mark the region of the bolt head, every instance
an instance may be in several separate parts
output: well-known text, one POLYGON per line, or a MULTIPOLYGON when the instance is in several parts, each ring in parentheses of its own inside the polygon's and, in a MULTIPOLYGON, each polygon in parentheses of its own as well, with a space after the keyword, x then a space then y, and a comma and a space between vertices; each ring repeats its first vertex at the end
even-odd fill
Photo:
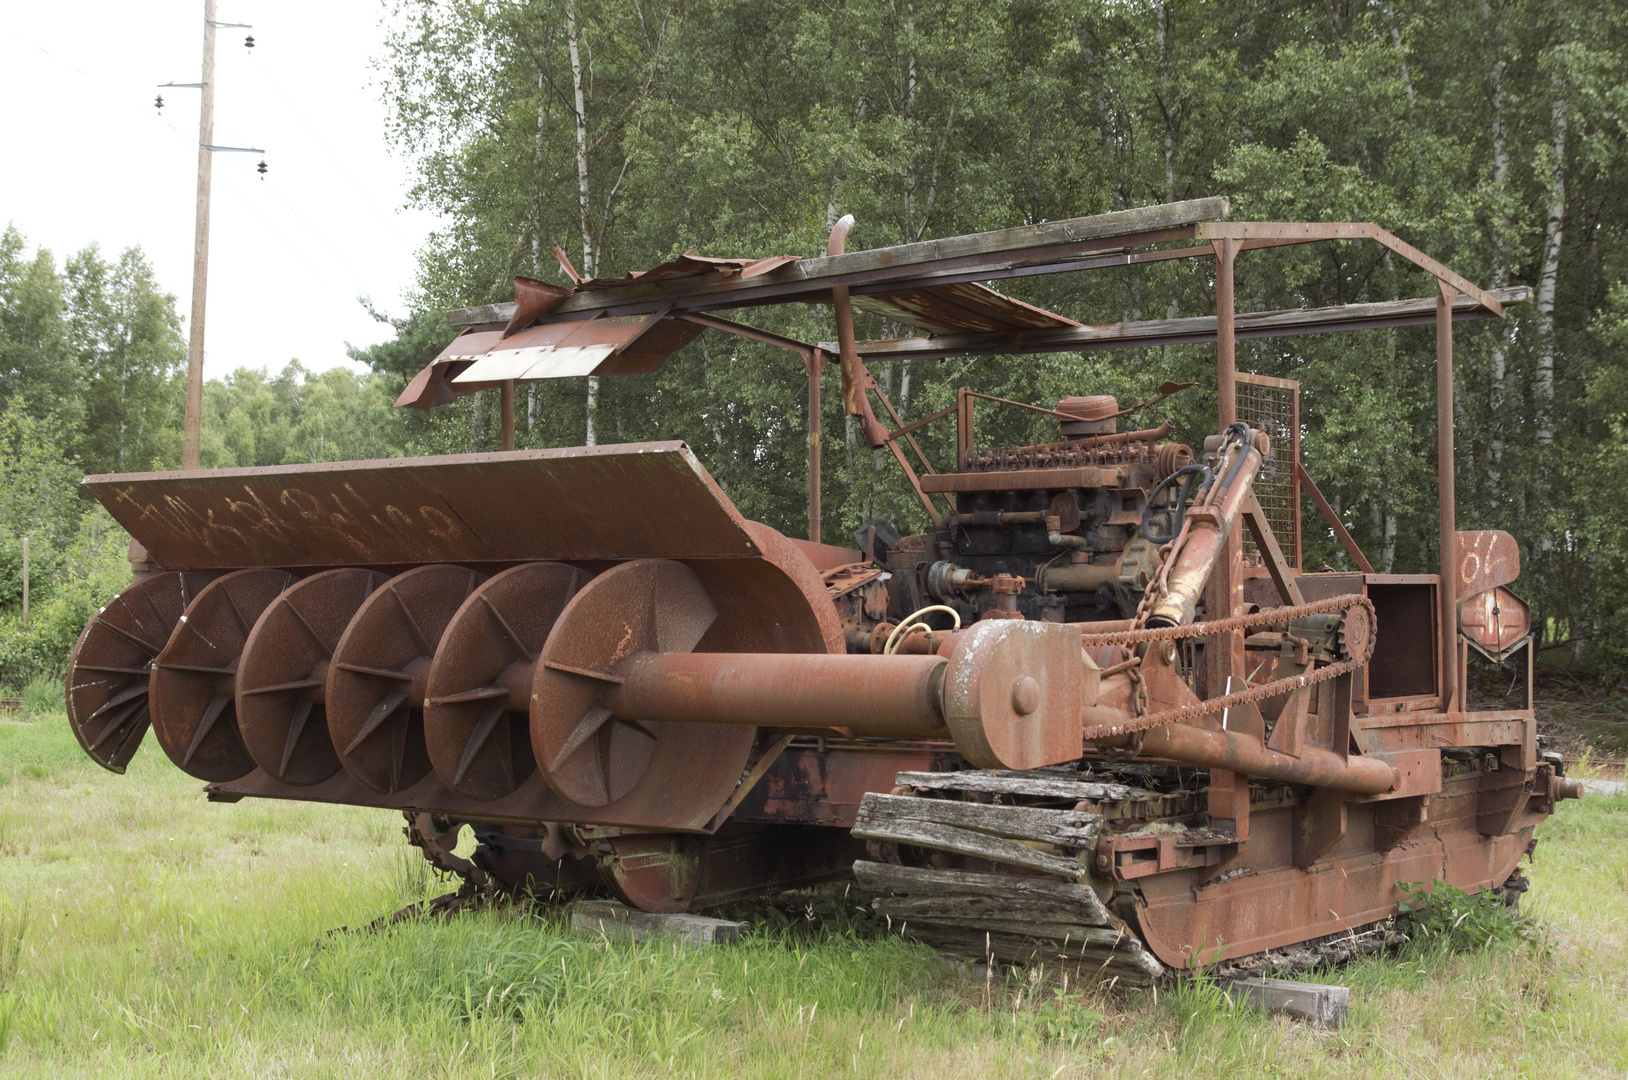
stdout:
POLYGON ((1025 675, 1013 680, 1011 702, 1015 712, 1023 716, 1031 714, 1039 708, 1041 700, 1041 692, 1039 682, 1032 676, 1025 675))

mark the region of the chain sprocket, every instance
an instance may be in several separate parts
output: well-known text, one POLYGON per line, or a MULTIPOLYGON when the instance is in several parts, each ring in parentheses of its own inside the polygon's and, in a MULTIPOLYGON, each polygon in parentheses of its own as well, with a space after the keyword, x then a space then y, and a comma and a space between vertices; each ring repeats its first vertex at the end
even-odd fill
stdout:
MULTIPOLYGON (((1365 664, 1373 652, 1374 634, 1357 635, 1365 646, 1361 654, 1347 653, 1348 659, 1307 672, 1251 687, 1239 692, 1141 716, 1120 723, 1089 727, 1082 738, 1088 742, 1130 734, 1161 726, 1184 723, 1242 705, 1261 701, 1346 674, 1365 664)), ((1129 645, 1197 638, 1281 623, 1302 617, 1344 610, 1348 621, 1352 613, 1361 610, 1371 626, 1373 615, 1372 603, 1364 596, 1349 594, 1292 607, 1271 609, 1248 615, 1183 626, 1132 630, 1100 635, 1085 635, 1082 640, 1086 648, 1107 645, 1129 645)))

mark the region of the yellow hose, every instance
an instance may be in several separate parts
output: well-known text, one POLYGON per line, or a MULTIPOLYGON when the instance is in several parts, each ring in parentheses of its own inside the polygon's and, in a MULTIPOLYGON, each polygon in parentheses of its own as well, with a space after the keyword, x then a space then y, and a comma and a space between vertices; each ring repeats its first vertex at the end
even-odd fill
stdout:
POLYGON ((924 623, 915 623, 912 621, 930 612, 941 611, 950 614, 954 621, 954 629, 958 630, 962 627, 959 613, 952 607, 940 603, 921 608, 907 617, 893 630, 884 646, 883 655, 892 655, 896 647, 911 630, 917 628, 931 632, 931 628, 924 623))

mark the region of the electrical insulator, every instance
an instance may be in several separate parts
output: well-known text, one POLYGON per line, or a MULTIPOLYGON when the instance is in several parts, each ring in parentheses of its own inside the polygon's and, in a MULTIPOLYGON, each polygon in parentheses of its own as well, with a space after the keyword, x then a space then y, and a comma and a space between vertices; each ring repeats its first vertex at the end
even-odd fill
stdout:
POLYGON ((268 171, 268 166, 265 160, 263 159, 257 164, 257 172, 261 175, 262 179, 268 171))
POLYGON ((247 35, 244 43, 246 48, 252 50, 255 46, 255 40, 253 35, 247 35))
POLYGON ((164 106, 164 100, 161 94, 156 96, 155 101, 155 108, 161 113, 162 109, 164 106))

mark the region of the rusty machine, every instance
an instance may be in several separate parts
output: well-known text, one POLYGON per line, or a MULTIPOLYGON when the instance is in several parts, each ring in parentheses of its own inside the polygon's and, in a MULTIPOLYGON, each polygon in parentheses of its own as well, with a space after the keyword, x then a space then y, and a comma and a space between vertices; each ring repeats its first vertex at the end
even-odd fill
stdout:
POLYGON ((890 921, 944 949, 1000 959, 1061 961, 1136 983, 1202 964, 1265 972, 1347 955, 1378 943, 1406 880, 1518 891, 1535 824, 1579 790, 1537 746, 1532 708, 1472 711, 1465 700, 1468 654, 1532 660, 1527 609, 1513 593, 1519 551, 1507 533, 1457 531, 1453 500, 1453 326, 1528 300, 1527 289, 1483 290, 1373 224, 1228 222, 1225 199, 1207 199, 876 250, 845 252, 846 218, 822 258, 712 259, 690 254, 626 279, 578 280, 572 290, 519 278, 515 302, 450 313, 463 332, 410 384, 397 404, 426 409, 478 390, 501 392, 505 451, 435 458, 90 477, 84 482, 134 538, 135 582, 93 617, 73 650, 67 712, 86 753, 119 773, 147 733, 219 803, 267 797, 356 804, 405 812, 412 842, 477 886, 548 894, 603 889, 646 911, 682 911, 855 875, 890 921), (745 518, 680 442, 513 451, 513 388, 532 379, 649 371, 708 328, 773 343, 799 355, 809 377, 809 538, 800 540, 745 518), (1441 573, 1376 574, 1299 463, 1298 386, 1235 371, 1235 339, 1428 323, 1437 326, 1441 573), (980 445, 974 412, 982 396, 963 389, 950 409, 906 423, 869 373, 888 360, 1213 342, 1218 356, 1215 432, 1188 448, 1102 394, 1027 406, 1055 418, 1054 439, 1017 448, 980 445), (1233 259, 1246 249, 1334 240, 1379 243, 1434 277, 1439 294, 1416 300, 1234 314, 1233 259), (1185 258, 1214 259, 1214 315, 1090 327, 1002 295, 984 282, 1185 258), (844 406, 872 447, 892 452, 935 525, 923 536, 868 522, 851 548, 820 543, 820 373, 838 366, 844 406), (715 314, 719 310, 788 303, 830 305, 838 341, 806 345, 715 314), (1356 569, 1308 571, 1301 563, 1301 496, 1321 508, 1356 569), (913 433, 954 413, 954 465, 935 470, 913 433), (856 341, 855 307, 924 332, 897 340, 856 341), (467 860, 451 849, 466 824, 480 844, 467 860))

